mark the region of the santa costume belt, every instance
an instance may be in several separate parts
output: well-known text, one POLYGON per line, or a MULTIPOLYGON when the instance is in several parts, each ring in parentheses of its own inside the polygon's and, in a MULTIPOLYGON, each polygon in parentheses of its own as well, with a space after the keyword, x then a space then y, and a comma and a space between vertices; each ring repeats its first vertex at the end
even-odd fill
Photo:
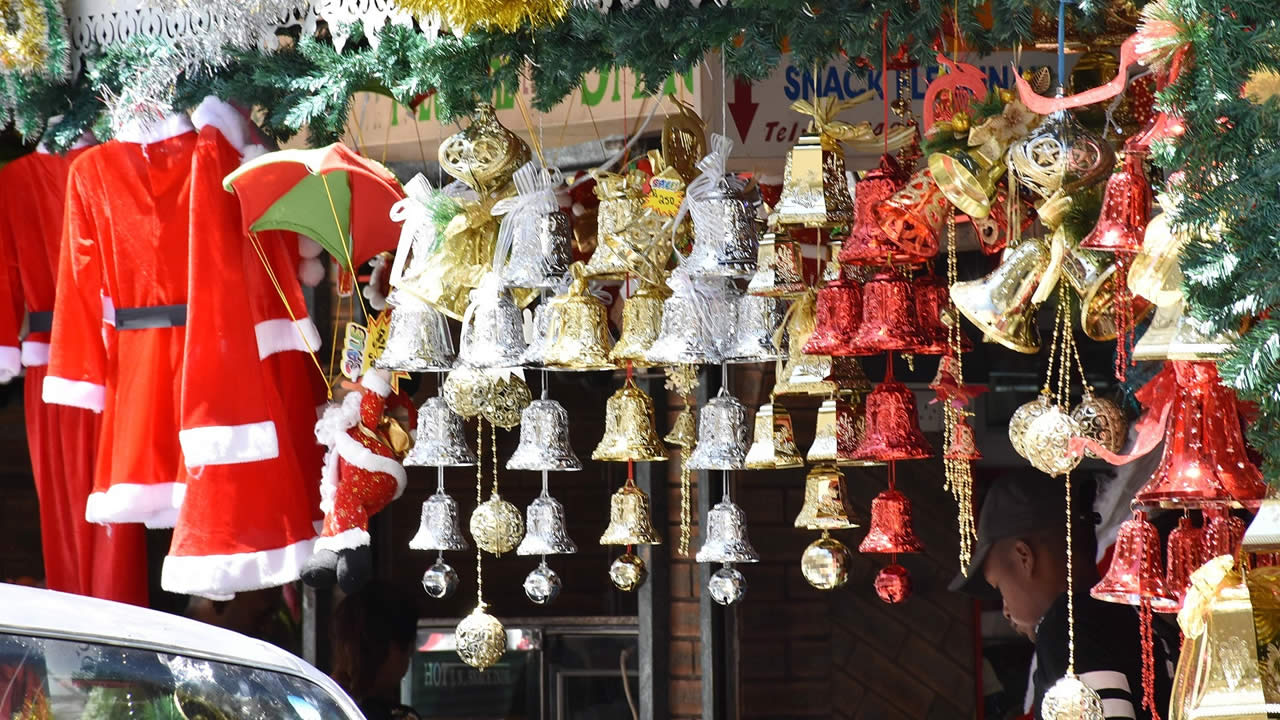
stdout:
POLYGON ((187 304, 182 304, 170 305, 152 306, 129 308, 115 308, 115 326, 117 331, 138 330, 177 327, 185 326, 187 321, 187 304))
POLYGON ((29 333, 47 333, 52 331, 53 311, 32 311, 27 314, 27 328, 29 333))

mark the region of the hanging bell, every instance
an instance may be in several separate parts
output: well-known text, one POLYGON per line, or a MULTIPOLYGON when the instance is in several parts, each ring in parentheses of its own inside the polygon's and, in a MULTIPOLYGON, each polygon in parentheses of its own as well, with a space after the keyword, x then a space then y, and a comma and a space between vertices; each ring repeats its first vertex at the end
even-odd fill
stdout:
POLYGON ((452 367, 455 355, 452 339, 444 316, 434 308, 411 294, 393 289, 385 301, 392 308, 385 348, 374 364, 377 369, 416 372, 447 370, 452 367))
POLYGON ((851 393, 848 399, 838 397, 824 400, 818 411, 814 440, 805 456, 809 464, 827 463, 841 465, 868 466, 881 464, 877 462, 856 459, 856 450, 866 431, 865 404, 864 396, 859 393, 851 393))
POLYGON ((708 511, 705 538, 702 546, 696 554, 696 563, 750 563, 759 562, 760 557, 748 540, 745 515, 739 507, 728 499, 719 502, 708 511))
POLYGON ((783 316, 782 303, 778 298, 753 295, 748 294, 742 297, 737 304, 737 311, 732 340, 724 355, 724 361, 728 363, 747 363, 775 361, 782 357, 782 351, 773 345, 773 336, 783 316))
MULTIPOLYGON (((949 290, 944 280, 938 276, 930 273, 917 276, 912 282, 915 305, 915 321, 923 342, 914 352, 924 355, 945 355, 950 351, 949 330, 959 321, 951 307, 949 290)), ((960 333, 961 353, 973 350, 973 343, 963 329, 960 333)))
POLYGON ((628 545, 659 544, 663 542, 651 522, 649 496, 642 490, 629 481, 611 496, 610 517, 609 524, 599 541, 601 545, 628 545))
POLYGON ((988 337, 1011 350, 1026 354, 1033 354, 1039 351, 1039 334, 1035 321, 1037 307, 1031 300, 1050 269, 1051 259, 1048 243, 1041 239, 1027 238, 1014 248, 1007 249, 999 266, 982 279, 955 283, 950 290, 951 298, 957 309, 988 337))
POLYGON ((1171 360, 1188 360, 1192 361, 1215 360, 1226 354, 1239 338, 1234 332, 1216 333, 1206 329, 1194 318, 1185 313, 1185 303, 1178 303, 1179 310, 1172 335, 1165 351, 1167 358, 1171 360))
POLYGON ((533 332, 532 337, 520 359, 521 366, 528 367, 538 367, 544 365, 546 349, 550 342, 551 328, 555 321, 554 318, 557 308, 549 302, 541 302, 534 307, 532 320, 533 332))
POLYGON ((470 293, 471 301, 464 316, 457 362, 461 366, 473 368, 504 368, 518 366, 526 349, 521 311, 516 306, 510 291, 502 286, 497 273, 489 272, 484 277, 477 288, 470 293))
POLYGON ((893 488, 880 493, 872 502, 869 532, 859 546, 859 553, 915 553, 924 551, 924 545, 914 533, 912 524, 910 499, 893 488))
POLYGON ((852 562, 851 554, 845 545, 824 531, 821 537, 809 545, 802 555, 801 562, 802 575, 809 584, 818 590, 835 590, 847 583, 852 562))
POLYGON ((987 144, 969 148, 929 154, 928 163, 929 169, 940 191, 957 209, 975 219, 982 219, 990 214, 998 182, 1005 174, 1006 164, 1002 162, 1006 147, 995 140, 987 144))
POLYGON ((846 277, 838 258, 842 248, 843 243, 841 239, 832 238, 826 243, 827 249, 827 258, 826 262, 822 264, 822 268, 819 279, 821 284, 825 285, 829 283, 840 279, 846 277))
POLYGON ((911 595, 912 589, 910 574, 903 566, 894 563, 879 571, 874 581, 874 588, 878 597, 887 604, 898 604, 903 602, 911 595))
POLYGON ((444 492, 439 490, 422 503, 419 529, 408 545, 410 549, 428 551, 464 551, 469 547, 459 525, 459 509, 456 501, 444 492))
POLYGON ((406 466, 436 466, 449 467, 472 466, 477 462, 476 456, 467 444, 464 436, 463 419, 452 411, 441 396, 428 398, 419 409, 415 435, 415 444, 401 463, 406 466))
POLYGON ((1203 508, 1204 521, 1199 552, 1200 565, 1222 555, 1235 556, 1239 549, 1246 529, 1243 520, 1230 514, 1226 506, 1214 505, 1203 508))
POLYGON ((959 411, 950 436, 947 447, 943 454, 944 460, 975 462, 981 460, 983 456, 976 444, 974 431, 969 422, 970 413, 963 411, 959 411))
POLYGON ((567 412, 561 404, 553 400, 539 399, 531 402, 521 413, 520 438, 518 446, 509 459, 506 466, 508 470, 547 471, 575 471, 583 469, 570 444, 567 412))
POLYGON ((687 406, 681 409, 672 425, 672 428, 663 439, 666 444, 681 448, 693 448, 698 442, 695 419, 691 409, 687 406))
POLYGON ((556 306, 549 322, 549 338, 543 354, 544 365, 552 369, 585 371, 617 369, 608 357, 614 343, 608 329, 607 310, 603 302, 589 292, 581 263, 574 263, 571 267, 572 282, 566 294, 552 298, 549 302, 556 306))
POLYGON ((1181 603, 1185 596, 1191 580, 1191 574, 1200 566, 1201 529, 1196 527, 1189 516, 1179 517, 1178 526, 1170 531, 1167 543, 1166 586, 1181 603))
POLYGON ((890 155, 883 155, 877 167, 869 171, 855 186, 856 213, 854 222, 838 256, 842 265, 882 266, 886 264, 899 265, 912 265, 925 262, 927 258, 903 250, 890 242, 875 216, 875 207, 892 196, 904 185, 906 177, 896 159, 890 155))
POLYGON ((713 183, 709 174, 707 183, 697 179, 690 185, 686 200, 692 221, 694 241, 693 248, 682 264, 694 276, 746 277, 755 271, 759 231, 755 217, 760 201, 758 186, 751 184, 732 173, 721 173, 713 183))
POLYGON ((1069 110, 1061 110, 1050 114, 1030 134, 1013 144, 1009 152, 1020 184, 1046 200, 1055 194, 1068 195, 1101 181, 1115 165, 1115 154, 1110 144, 1080 124, 1069 110))
POLYGON ((801 509, 794 522, 795 527, 813 530, 837 530, 854 528, 858 525, 853 521, 843 475, 836 466, 829 464, 820 464, 811 469, 806 476, 804 501, 801 509))
POLYGON ((855 339, 863 311, 862 304, 862 291, 858 284, 840 275, 829 282, 817 292, 816 305, 816 321, 814 329, 803 346, 803 353, 832 356, 853 354, 856 348, 855 339))
POLYGON ((663 461, 667 459, 666 452, 654 429, 654 413, 652 399, 637 387, 629 377, 624 385, 609 398, 606 404, 605 428, 604 435, 592 454, 592 459, 599 461, 625 462, 629 461, 642 462, 663 461))
POLYGON ((1118 253, 1136 253, 1141 249, 1144 235, 1151 211, 1153 198, 1151 187, 1145 171, 1145 153, 1136 152, 1129 148, 1120 169, 1109 177, 1106 185, 1100 216, 1094 228, 1081 243, 1081 247, 1090 250, 1118 253))
POLYGON ((806 132, 788 152, 784 168, 783 188, 780 199, 774 210, 773 221, 783 225, 804 225, 810 227, 829 227, 852 224, 854 217, 854 203, 849 191, 842 148, 836 141, 817 133, 806 132))
MULTIPOLYGON (((663 303, 661 332, 645 355, 647 361, 652 365, 711 364, 719 363, 721 358, 719 343, 721 337, 716 332, 714 312, 711 307, 712 283, 701 284, 690 277, 682 267, 671 274, 670 283, 674 293, 663 303)), ((717 278, 709 280, 724 282, 717 278)))
POLYGON ((872 386, 857 358, 840 356, 832 358, 832 368, 827 381, 834 386, 833 391, 840 397, 849 397, 853 395, 863 396, 872 390, 872 386))
MULTIPOLYGON (((1111 453, 1118 453, 1123 445, 1127 434, 1128 424, 1123 410, 1114 402, 1107 398, 1094 396, 1087 388, 1080 404, 1072 411, 1071 416, 1077 424, 1080 436, 1094 441, 1111 453)), ((1095 457, 1091 450, 1086 449, 1086 456, 1095 457)))
POLYGON ((862 292, 862 316, 857 330, 853 337, 850 355, 872 355, 890 351, 913 352, 925 343, 916 323, 916 306, 911 282, 894 270, 885 270, 875 274, 864 286, 862 292))
POLYGON ((891 244, 903 251, 919 257, 930 258, 937 254, 941 233, 950 210, 948 200, 936 184, 930 169, 924 169, 916 172, 894 195, 875 206, 873 210, 874 216, 891 244))
MULTIPOLYGON (((1115 319, 1117 284, 1117 264, 1101 254, 1076 247, 1066 253, 1062 266, 1063 275, 1079 296, 1081 308, 1080 325, 1089 338, 1100 341, 1116 340, 1117 330, 1115 319)), ((1152 308, 1152 304, 1144 299, 1136 296, 1132 300, 1131 312, 1134 324, 1142 321, 1152 308)))
POLYGON ((516 171, 512 178, 517 195, 500 201, 494 208, 494 214, 504 215, 500 229, 500 244, 504 237, 509 237, 510 255, 502 271, 502 278, 506 286, 524 288, 552 288, 568 272, 572 257, 572 225, 569 215, 560 209, 555 196, 555 188, 563 183, 559 169, 546 169, 533 162, 529 162, 516 171))
POLYGON ((754 438, 744 460, 744 468, 751 470, 759 470, 788 469, 803 466, 803 461, 799 454, 795 444, 793 428, 789 412, 781 405, 772 402, 762 405, 755 415, 754 426, 754 438))
POLYGON ((1161 560, 1160 537, 1155 527, 1148 522, 1144 513, 1135 511, 1132 518, 1122 523, 1117 533, 1112 560, 1104 578, 1089 591, 1094 599, 1136 606, 1149 599, 1153 612, 1175 612, 1178 607, 1178 600, 1165 584, 1161 560))
POLYGON ((1064 475, 1074 469, 1080 463, 1081 457, 1070 451, 1070 441, 1081 434, 1080 428, 1074 418, 1054 403, 1028 425, 1023 443, 1027 458, 1034 468, 1053 477, 1064 475))
POLYGON ((625 233, 641 212, 643 203, 641 189, 645 181, 643 173, 635 170, 625 174, 618 174, 605 172, 593 173, 596 181, 594 191, 599 202, 597 210, 597 245, 585 268, 586 274, 592 277, 624 277, 628 272, 626 261, 629 255, 625 233))
POLYGON ((890 378, 876 387, 866 398, 866 432, 855 453, 858 459, 886 462, 890 461, 923 459, 932 455, 932 449, 923 434, 918 423, 915 394, 903 384, 890 378))
POLYGON ((1188 233, 1172 231, 1169 213, 1161 213, 1150 220, 1146 228, 1141 249, 1134 257, 1130 265, 1127 279, 1129 289, 1133 294, 1145 298, 1161 308, 1183 300, 1183 275, 1180 269, 1179 258, 1182 247, 1189 241, 1188 233))
POLYGON ((644 367, 650 366, 645 355, 660 335, 664 300, 671 295, 665 286, 660 287, 646 282, 641 284, 638 290, 622 302, 622 329, 618 340, 609 355, 610 360, 620 365, 630 362, 634 365, 644 367))
POLYGON ((760 241, 758 253, 757 268, 747 287, 747 294, 775 297, 793 296, 804 292, 806 287, 803 276, 803 261, 799 244, 785 232, 771 232, 764 233, 760 241))
POLYGON ((803 395, 829 395, 835 388, 827 379, 831 375, 834 366, 833 357, 829 355, 809 354, 802 351, 816 328, 815 307, 817 294, 811 291, 796 299, 790 308, 786 326, 788 353, 787 359, 777 377, 773 392, 774 396, 803 395))
POLYGON ((541 495, 535 498, 526 509, 525 535, 515 551, 520 556, 539 555, 571 554, 577 552, 577 547, 567 533, 563 506, 544 490, 541 495))
POLYGON ((722 387, 719 394, 707 402, 699 412, 697 443, 687 462, 687 467, 693 470, 734 470, 742 468, 748 448, 746 411, 742 404, 722 387))

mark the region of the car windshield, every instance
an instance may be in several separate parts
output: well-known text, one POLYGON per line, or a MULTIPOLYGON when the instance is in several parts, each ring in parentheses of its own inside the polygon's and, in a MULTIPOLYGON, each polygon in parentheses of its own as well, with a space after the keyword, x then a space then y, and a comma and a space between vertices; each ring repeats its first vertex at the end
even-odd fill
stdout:
POLYGON ((326 720, 351 718, 324 689, 300 677, 268 670, 135 648, 5 634, 0 634, 0 720, 326 720))

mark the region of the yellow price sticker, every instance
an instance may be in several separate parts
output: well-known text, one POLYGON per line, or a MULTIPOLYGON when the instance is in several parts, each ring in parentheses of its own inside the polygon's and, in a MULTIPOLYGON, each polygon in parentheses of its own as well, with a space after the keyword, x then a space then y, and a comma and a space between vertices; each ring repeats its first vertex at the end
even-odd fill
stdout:
POLYGON ((667 178, 660 176, 655 176, 650 183, 650 190, 643 206, 667 217, 675 217, 678 213, 684 198, 683 183, 678 179, 667 178))

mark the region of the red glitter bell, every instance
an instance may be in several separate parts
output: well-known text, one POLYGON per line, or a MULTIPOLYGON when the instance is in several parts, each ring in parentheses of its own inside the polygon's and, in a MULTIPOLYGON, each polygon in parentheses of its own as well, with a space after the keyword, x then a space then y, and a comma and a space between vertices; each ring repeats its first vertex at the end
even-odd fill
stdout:
POLYGON ((859 546, 859 553, 913 553, 922 552, 924 548, 923 544, 914 533, 912 525, 910 499, 892 488, 881 493, 872 501, 870 527, 867 535, 859 546))
POLYGON ((884 602, 888 604, 898 604, 904 601, 910 596, 912 588, 909 572, 903 567, 895 563, 881 570, 877 575, 874 582, 874 586, 877 596, 884 602))
POLYGON ((862 291, 857 283, 841 275, 829 282, 817 292, 815 328, 803 348, 803 353, 820 355, 841 356, 853 354, 855 336, 861 321, 862 311, 862 291))
POLYGON ((951 437, 943 456, 945 460, 977 461, 982 459, 982 452, 976 447, 975 434, 969 423, 968 418, 969 413, 961 411, 956 419, 951 437))
POLYGON ((1109 178, 1106 187, 1100 217, 1094 228, 1081 243, 1081 248, 1109 252, 1137 253, 1141 248, 1152 204, 1152 191, 1144 166, 1145 153, 1128 148, 1122 168, 1109 178))
MULTIPOLYGON (((949 350, 949 325, 958 321, 958 315, 950 306, 950 299, 948 286, 943 279, 933 274, 916 276, 912 284, 915 303, 917 324, 924 341, 915 351, 920 355, 945 355, 949 350)), ((961 330, 961 350, 967 352, 973 350, 973 343, 965 332, 961 330)))
POLYGON ((862 318, 848 354, 857 355, 873 355, 889 351, 901 351, 914 352, 924 343, 916 322, 916 309, 912 284, 895 271, 887 270, 876 273, 865 285, 862 291, 862 318))
POLYGON ((1190 517, 1184 516, 1179 519, 1178 526, 1170 532, 1167 545, 1167 553, 1166 586, 1181 602, 1185 596, 1190 580, 1191 573, 1200 566, 1201 530, 1194 525, 1190 517))
POLYGON ((855 221, 843 245, 838 257, 840 263, 849 265, 920 264, 928 259, 904 251, 891 244, 874 216, 874 206, 891 197, 905 182, 905 176, 897 160, 892 155, 883 155, 880 160, 879 166, 867 172, 864 178, 856 182, 854 195, 855 207, 855 221))
POLYGON ((1267 490, 1259 471, 1249 460, 1244 450, 1234 393, 1220 384, 1215 364, 1206 362, 1173 361, 1178 395, 1174 399, 1165 433, 1164 448, 1160 464, 1148 482, 1134 497, 1137 505, 1188 508, 1211 504, 1251 504, 1261 500, 1267 490))
POLYGON ((1239 549, 1245 530, 1245 524, 1241 519, 1231 515, 1227 508, 1220 506, 1204 507, 1204 526, 1201 533, 1199 563, 1203 564, 1216 557, 1223 555, 1235 556, 1239 549))
POLYGON ((1180 601, 1166 588, 1163 571, 1160 566, 1161 552, 1159 535, 1155 527, 1148 522, 1144 513, 1136 511, 1132 518, 1123 523, 1118 531, 1112 560, 1105 577, 1090 590, 1092 598, 1105 601, 1136 606, 1141 605, 1144 599, 1150 600, 1151 609, 1156 612, 1176 612, 1180 601))
POLYGON ((927 258, 936 255, 939 247, 939 238, 951 206, 947 198, 936 184, 930 170, 924 169, 916 172, 901 189, 888 199, 874 206, 874 215, 889 241, 902 251, 927 258))
POLYGON ((854 455, 858 459, 886 462, 890 461, 923 459, 932 455, 932 450, 919 427, 914 393, 903 384, 894 380, 891 375, 866 397, 866 431, 854 455))

